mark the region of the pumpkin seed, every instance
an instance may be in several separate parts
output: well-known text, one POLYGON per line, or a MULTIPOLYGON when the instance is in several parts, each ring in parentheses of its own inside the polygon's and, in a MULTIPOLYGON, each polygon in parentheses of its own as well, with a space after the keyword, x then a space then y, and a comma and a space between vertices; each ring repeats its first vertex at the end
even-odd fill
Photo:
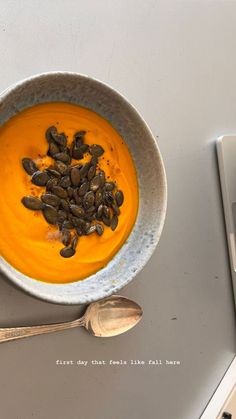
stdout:
POLYGON ((97 208, 102 202, 103 200, 103 198, 101 190, 97 190, 95 194, 95 204, 97 208))
POLYGON ((52 191, 52 189, 55 185, 56 187, 58 183, 58 179, 56 178, 52 178, 47 182, 46 189, 48 191, 52 191))
POLYGON ((57 134, 59 133, 55 132, 57 133, 51 131, 51 135, 54 141, 61 146, 66 147, 67 141, 67 139, 64 133, 57 134))
POLYGON ((115 215, 119 215, 120 214, 120 210, 118 206, 117 207, 116 203, 113 203, 112 206, 113 211, 115 215))
POLYGON ((61 198, 61 201, 59 197, 61 208, 68 213, 70 212, 70 207, 68 202, 66 201, 68 200, 62 199, 61 198))
POLYGON ((101 236, 103 234, 104 230, 104 229, 103 225, 98 223, 97 225, 96 223, 96 231, 99 236, 101 236))
POLYGON ((71 181, 74 186, 78 186, 80 182, 81 174, 80 176, 80 172, 77 168, 73 167, 75 168, 72 168, 70 173, 71 181))
POLYGON ((76 168, 80 170, 83 166, 84 165, 77 163, 79 164, 73 164, 75 165, 71 166, 71 170, 73 168, 76 168))
POLYGON ((103 223, 107 226, 110 226, 111 222, 110 218, 105 217, 105 215, 103 215, 102 218, 103 223))
POLYGON ((88 192, 84 195, 83 202, 85 208, 88 208, 94 205, 95 197, 93 192, 91 191, 88 192))
POLYGON ((118 219, 117 215, 113 215, 112 219, 111 220, 110 225, 113 232, 116 228, 118 224, 118 219))
POLYGON ((59 152, 53 155, 54 159, 60 161, 64 163, 69 164, 71 160, 70 157, 67 153, 63 152, 59 152))
POLYGON ((105 190, 108 191, 113 191, 115 187, 115 183, 113 182, 105 182, 104 187, 105 190))
POLYGON ((81 151, 84 153, 88 152, 89 148, 90 147, 86 144, 82 144, 80 147, 81 151))
POLYGON ((98 176, 99 174, 100 180, 100 186, 103 187, 105 183, 105 172, 103 171, 99 171, 98 176))
POLYGON ((74 145, 75 144, 74 141, 73 141, 70 146, 69 150, 69 154, 72 160, 72 156, 74 145))
POLYGON ((87 221, 86 221, 83 226, 83 231, 85 235, 86 233, 89 229, 91 225, 91 223, 87 221))
POLYGON ((115 199, 112 193, 113 192, 108 192, 107 190, 104 194, 104 199, 105 203, 109 206, 113 206, 112 205, 115 201, 115 199))
POLYGON ((73 139, 74 137, 75 144, 78 146, 82 145, 84 142, 84 137, 86 133, 87 132, 82 130, 80 131, 79 131, 75 133, 73 139))
POLYGON ((78 242, 79 239, 77 234, 75 234, 71 242, 71 245, 72 249, 76 250, 76 249, 78 242))
POLYGON ((103 205, 103 213, 106 218, 110 218, 110 212, 109 208, 105 205, 103 205))
POLYGON ((64 247, 64 248, 60 250, 60 255, 65 258, 67 258, 71 257, 75 254, 75 250, 71 247, 64 247))
POLYGON ((79 226, 81 225, 80 220, 79 218, 73 215, 70 215, 70 220, 74 226, 74 227, 79 226))
POLYGON ((91 165, 96 167, 98 163, 98 157, 96 156, 92 156, 91 161, 90 159, 90 163, 91 165))
POLYGON ((118 190, 115 195, 116 202, 119 208, 123 203, 124 199, 124 197, 123 192, 120 190, 118 190))
POLYGON ((52 190, 54 194, 61 198, 62 198, 66 199, 67 197, 67 191, 61 187, 59 186, 53 186, 52 190))
POLYGON ((95 176, 90 182, 90 187, 91 191, 96 192, 99 188, 101 185, 101 178, 99 174, 95 176))
POLYGON ((103 204, 99 205, 99 206, 97 210, 97 215, 98 219, 101 219, 103 214, 103 204))
POLYGON ((55 207, 59 206, 60 202, 60 198, 57 196, 53 194, 49 194, 47 193, 42 195, 41 194, 41 199, 44 203, 55 207))
POLYGON ((91 206, 86 210, 86 214, 90 216, 91 215, 96 211, 96 207, 95 206, 91 206))
POLYGON ((59 153, 59 149, 57 145, 53 142, 50 142, 49 144, 49 148, 47 154, 52 157, 54 158, 55 155, 59 153))
POLYGON ((59 160, 56 160, 55 165, 56 172, 57 170, 60 174, 65 175, 66 175, 68 170, 68 166, 66 164, 59 160))
POLYGON ((83 201, 82 197, 80 197, 78 193, 79 189, 77 188, 73 190, 73 196, 74 200, 77 205, 81 206, 83 201))
POLYGON ((79 160, 83 158, 83 150, 82 152, 81 147, 78 147, 74 146, 72 150, 72 157, 77 160, 79 160))
POLYGON ((86 180, 85 183, 84 181, 80 187, 78 192, 79 196, 82 196, 86 194, 86 193, 89 189, 89 184, 86 180))
POLYGON ((42 210, 44 217, 49 224, 53 224, 53 225, 57 223, 58 219, 58 214, 56 208, 52 206, 47 204, 43 204, 43 208, 42 210))
POLYGON ((96 230, 96 225, 91 225, 86 231, 86 235, 89 235, 95 232, 96 230))
POLYGON ((85 177, 87 174, 90 167, 90 163, 86 163, 81 167, 80 172, 81 178, 85 177))
POLYGON ((70 230, 74 228, 73 223, 69 220, 65 220, 62 225, 62 229, 66 229, 70 230))
POLYGON ((22 159, 22 165, 24 169, 27 173, 27 174, 32 175, 36 172, 40 170, 39 169, 35 162, 31 159, 26 157, 22 159))
POLYGON ((58 171, 51 167, 48 168, 44 170, 50 175, 50 176, 58 178, 61 178, 61 175, 58 171))
MULTIPOLYGON (((61 152, 66 153, 67 154, 69 158, 69 162, 71 163, 70 148, 67 146, 66 148, 65 146, 61 152)), ((62 149, 62 145, 60 148, 62 149)))
POLYGON ((59 184, 60 186, 64 188, 68 188, 71 184, 71 181, 69 176, 67 175, 65 176, 63 176, 60 181, 59 184))
POLYGON ((97 214, 93 213, 91 215, 87 213, 86 217, 84 218, 88 221, 91 222, 96 220, 96 215, 97 214))
POLYGON ((81 226, 76 226, 75 229, 78 236, 82 236, 84 234, 83 230, 81 226))
POLYGON ((88 172, 87 177, 89 181, 95 176, 96 170, 96 166, 93 166, 93 165, 89 168, 88 172))
POLYGON ((62 234, 62 241, 61 239, 62 243, 66 246, 69 246, 71 239, 71 234, 69 230, 63 229, 62 234))
POLYGON ((45 135, 48 142, 49 143, 50 143, 54 140, 53 136, 57 134, 57 128, 54 126, 50 126, 46 131, 45 135))
POLYGON ((74 191, 72 187, 69 186, 67 189, 67 193, 69 198, 72 198, 73 196, 73 191, 74 191))
POLYGON ((26 196, 22 198, 22 202, 25 207, 32 210, 41 210, 42 208, 42 202, 38 198, 31 196, 26 196))
POLYGON ((100 145, 93 144, 93 145, 89 147, 89 151, 91 155, 95 155, 96 157, 100 157, 104 152, 103 146, 102 148, 100 145))
POLYGON ((83 218, 85 216, 85 212, 83 208, 76 205, 70 205, 70 209, 73 215, 74 215, 79 218, 83 218))
POLYGON ((59 210, 58 213, 58 222, 62 224, 67 218, 67 212, 63 210, 59 210))
POLYGON ((75 221, 77 221, 77 227, 79 227, 83 229, 84 229, 86 225, 86 221, 83 219, 79 218, 75 221))
POLYGON ((46 173, 48 172, 36 171, 32 176, 31 180, 33 184, 37 185, 38 186, 45 186, 47 183, 49 179, 49 175, 46 173))

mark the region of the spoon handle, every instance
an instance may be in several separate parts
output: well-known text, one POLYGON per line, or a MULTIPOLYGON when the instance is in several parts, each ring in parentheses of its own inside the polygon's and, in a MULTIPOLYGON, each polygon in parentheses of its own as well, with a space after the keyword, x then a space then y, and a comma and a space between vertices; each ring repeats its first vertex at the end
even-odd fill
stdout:
POLYGON ((83 326, 84 324, 84 317, 73 321, 60 323, 40 325, 36 326, 18 327, 4 328, 0 328, 0 343, 12 340, 33 336, 48 333, 59 331, 76 327, 83 326))

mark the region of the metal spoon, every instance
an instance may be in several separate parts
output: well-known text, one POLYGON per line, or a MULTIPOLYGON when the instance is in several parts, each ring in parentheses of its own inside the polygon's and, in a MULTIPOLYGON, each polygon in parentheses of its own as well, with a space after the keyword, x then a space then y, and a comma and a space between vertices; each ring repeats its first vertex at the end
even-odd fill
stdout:
POLYGON ((35 326, 6 328, 0 328, 0 343, 8 341, 41 334, 54 332, 81 326, 84 326, 90 334, 100 337, 109 337, 118 335, 123 333, 134 327, 140 320, 142 316, 142 308, 135 302, 125 297, 117 295, 112 296, 90 304, 87 308, 84 315, 80 318, 73 321, 68 322, 35 326))

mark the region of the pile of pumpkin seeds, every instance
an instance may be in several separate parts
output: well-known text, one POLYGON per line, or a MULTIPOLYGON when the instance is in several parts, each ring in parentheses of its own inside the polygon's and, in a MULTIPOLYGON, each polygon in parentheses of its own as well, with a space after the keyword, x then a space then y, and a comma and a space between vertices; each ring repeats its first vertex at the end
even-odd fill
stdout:
POLYGON ((116 183, 108 180, 104 171, 99 169, 99 158, 103 155, 104 150, 100 145, 94 144, 90 146, 85 143, 86 131, 75 132, 72 143, 68 145, 67 138, 64 133, 59 133, 55 126, 50 126, 45 133, 48 144, 48 149, 47 153, 53 160, 53 164, 41 171, 35 162, 32 158, 25 157, 21 160, 24 169, 30 177, 33 184, 41 187, 45 187, 45 191, 39 198, 32 196, 26 196, 22 198, 22 202, 25 207, 34 211, 41 211, 47 223, 58 226, 60 233, 61 240, 64 246, 60 252, 61 256, 68 258, 75 254, 77 245, 79 240, 79 236, 94 234, 101 236, 104 231, 104 225, 111 228, 114 232, 118 224, 118 219, 120 212, 120 206, 123 204, 124 198, 123 192, 117 188, 116 183), (75 161, 82 160, 87 152, 90 156, 89 161, 83 164, 75 161))

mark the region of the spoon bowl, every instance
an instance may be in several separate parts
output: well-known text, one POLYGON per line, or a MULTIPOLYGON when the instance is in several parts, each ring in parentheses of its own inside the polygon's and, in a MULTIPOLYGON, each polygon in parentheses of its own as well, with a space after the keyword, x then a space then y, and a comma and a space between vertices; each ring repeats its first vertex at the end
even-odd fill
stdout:
POLYGON ((109 337, 121 334, 131 329, 141 320, 142 314, 142 308, 135 302, 122 296, 115 295, 108 298, 90 304, 87 309, 84 316, 84 326, 92 335, 99 337, 109 337))

